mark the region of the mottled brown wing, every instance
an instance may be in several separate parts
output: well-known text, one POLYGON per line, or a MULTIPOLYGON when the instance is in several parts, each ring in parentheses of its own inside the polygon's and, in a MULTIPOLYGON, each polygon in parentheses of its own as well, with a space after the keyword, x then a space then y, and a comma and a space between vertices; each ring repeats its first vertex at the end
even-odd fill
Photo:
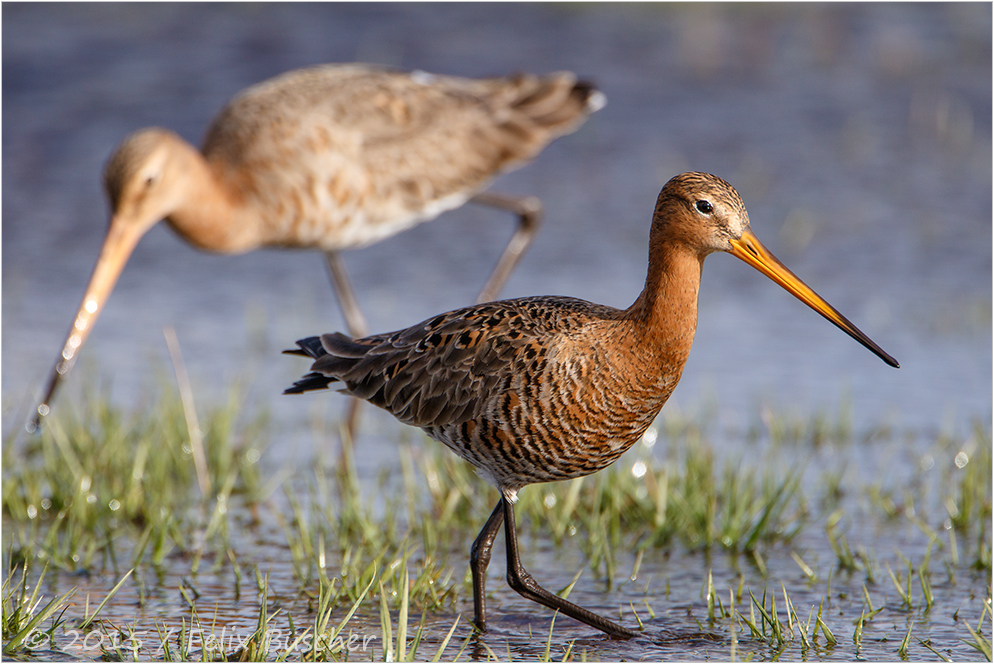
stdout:
POLYGON ((320 340, 325 353, 310 367, 313 373, 342 380, 348 393, 387 410, 403 422, 420 427, 458 424, 476 416, 499 391, 514 372, 516 363, 533 361, 536 348, 550 335, 566 332, 582 318, 571 315, 576 309, 592 310, 601 308, 579 300, 546 297, 486 303, 443 314, 401 331, 357 340, 338 334, 323 335, 320 340))
MULTIPOLYGON (((321 224, 342 225, 355 215, 365 216, 370 226, 393 224, 400 218, 427 218, 460 204, 501 172, 531 159, 551 140, 576 128, 600 103, 603 96, 568 72, 541 77, 530 75, 478 80, 399 72, 359 65, 328 65, 291 72, 247 89, 222 110, 205 137, 203 152, 219 178, 228 181, 233 189, 260 198, 262 208, 276 211, 274 224, 290 224, 286 219, 328 216, 321 224)), ((322 245, 327 250, 361 245, 371 240, 364 234, 356 238, 335 240, 340 246, 322 245)), ((300 231, 298 240, 305 245, 328 241, 325 233, 300 231)))
MULTIPOLYGON (((416 72, 411 73, 364 65, 322 65, 290 72, 246 89, 228 104, 209 131, 204 146, 206 154, 224 145, 258 149, 263 142, 258 140, 258 132, 281 133, 303 128, 309 134, 325 134, 338 147, 351 144, 362 149, 358 156, 374 167, 377 160, 400 157, 394 146, 402 144, 407 152, 443 163, 460 161, 448 153, 472 151, 489 164, 488 171, 505 166, 507 160, 531 158, 553 138, 573 130, 603 104, 603 95, 568 71, 543 76, 527 74, 485 79, 471 79, 416 72), (225 122, 229 115, 239 115, 238 123, 225 122), (240 137, 225 135, 237 127, 240 137)), ((269 160, 273 155, 260 155, 269 160)))

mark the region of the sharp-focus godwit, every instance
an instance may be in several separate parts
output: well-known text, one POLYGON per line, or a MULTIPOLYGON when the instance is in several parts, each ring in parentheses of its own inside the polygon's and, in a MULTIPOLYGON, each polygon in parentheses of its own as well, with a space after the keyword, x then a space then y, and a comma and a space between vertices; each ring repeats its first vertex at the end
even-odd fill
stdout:
POLYGON ((389 70, 360 64, 320 66, 291 72, 244 90, 223 109, 209 128, 201 152, 169 130, 148 127, 131 135, 114 151, 103 177, 112 213, 108 232, 80 306, 30 428, 37 426, 62 378, 68 374, 130 254, 143 234, 163 218, 184 239, 200 249, 236 254, 263 247, 319 249, 323 252, 349 328, 354 337, 365 335, 365 324, 338 252, 378 241, 470 201, 516 212, 520 222, 478 298, 480 302, 493 299, 531 241, 540 218, 541 204, 533 197, 517 198, 482 191, 497 174, 525 164, 555 138, 572 131, 604 103, 603 95, 568 71, 544 76, 522 75, 478 80, 389 70))
POLYGON ((314 357, 310 372, 286 391, 291 394, 321 389, 340 381, 345 392, 386 409, 404 423, 418 426, 478 468, 499 490, 502 497, 471 548, 476 627, 486 630, 484 575, 501 521, 505 524, 509 584, 517 593, 617 637, 631 637, 632 631, 544 590, 523 568, 517 552, 513 508, 519 490, 527 484, 582 477, 608 466, 640 439, 678 383, 695 335, 700 277, 705 256, 716 251, 727 251, 762 272, 894 367, 899 364, 777 260, 751 232, 746 210, 736 190, 718 177, 703 173, 686 173, 669 180, 658 197, 650 233, 648 273, 643 291, 626 311, 567 297, 534 297, 486 303, 445 313, 401 331, 353 339, 338 333, 298 340, 300 349, 288 352, 314 357))

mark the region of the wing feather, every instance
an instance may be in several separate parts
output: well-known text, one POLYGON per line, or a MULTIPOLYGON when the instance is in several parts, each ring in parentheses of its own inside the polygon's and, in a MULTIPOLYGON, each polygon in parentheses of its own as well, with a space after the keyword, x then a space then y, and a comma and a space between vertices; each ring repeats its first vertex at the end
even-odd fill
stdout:
POLYGON ((567 334, 593 316, 614 317, 619 311, 571 298, 542 297, 492 302, 445 313, 403 330, 355 340, 339 333, 297 341, 302 351, 316 358, 309 373, 290 390, 318 389, 336 380, 344 382, 346 392, 387 410, 403 422, 421 427, 461 424, 482 412, 506 382, 502 380, 521 362, 532 362, 549 346, 556 335, 567 334))

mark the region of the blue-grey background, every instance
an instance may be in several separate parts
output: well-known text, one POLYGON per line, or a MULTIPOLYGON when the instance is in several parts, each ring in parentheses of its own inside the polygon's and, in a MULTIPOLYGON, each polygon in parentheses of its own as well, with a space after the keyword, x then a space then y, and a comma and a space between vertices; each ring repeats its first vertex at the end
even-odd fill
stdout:
MULTIPOLYGON (((142 126, 162 124, 198 144, 214 114, 240 89, 289 69, 325 62, 363 61, 464 76, 570 69, 598 83, 609 104, 578 131, 553 143, 534 163, 497 181, 495 190, 541 196, 547 213, 541 233, 503 295, 568 294, 623 308, 643 286, 651 209, 661 184, 684 169, 715 172, 739 188, 757 233, 781 259, 903 364, 892 370, 765 278, 729 256, 715 255, 705 265, 696 345, 670 407, 693 411, 710 403, 723 426, 748 427, 763 402, 804 417, 850 406, 857 427, 881 422, 922 432, 964 428, 972 417, 991 417, 991 5, 985 4, 628 5, 624 4, 4 4, 3 18, 2 393, 4 435, 21 425, 58 353, 102 241, 108 214, 99 178, 104 161, 124 135, 142 126)), ((128 408, 152 393, 154 368, 170 371, 161 329, 175 327, 199 402, 221 401, 234 382, 245 387, 247 407, 271 413, 277 457, 308 456, 325 441, 311 433, 314 419, 335 422, 345 402, 339 396, 285 398, 280 391, 305 369, 303 361, 278 354, 298 337, 343 328, 319 254, 265 250, 238 257, 207 255, 188 247, 162 225, 142 239, 55 407, 98 388, 128 408)), ((513 227, 506 214, 468 206, 378 245, 345 255, 373 330, 395 329, 472 301, 513 227)), ((391 419, 367 412, 360 454, 375 468, 399 433, 391 419)))

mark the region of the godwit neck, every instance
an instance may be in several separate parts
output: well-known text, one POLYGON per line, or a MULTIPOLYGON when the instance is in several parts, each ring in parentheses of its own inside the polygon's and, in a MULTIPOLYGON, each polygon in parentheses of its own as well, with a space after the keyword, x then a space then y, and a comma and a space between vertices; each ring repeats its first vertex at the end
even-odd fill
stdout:
POLYGON ((748 226, 748 215, 740 198, 732 187, 719 178, 704 173, 686 173, 669 181, 658 196, 650 232, 648 270, 644 289, 619 322, 632 328, 631 339, 643 361, 650 361, 678 379, 691 348, 696 328, 699 289, 704 258, 710 253, 725 249, 729 238, 739 236, 748 226))
POLYGON ((696 330, 698 297, 703 257, 677 243, 654 243, 645 287, 636 300, 624 313, 618 324, 629 330, 630 348, 641 362, 658 367, 659 373, 674 374, 678 380, 690 351, 696 330))

